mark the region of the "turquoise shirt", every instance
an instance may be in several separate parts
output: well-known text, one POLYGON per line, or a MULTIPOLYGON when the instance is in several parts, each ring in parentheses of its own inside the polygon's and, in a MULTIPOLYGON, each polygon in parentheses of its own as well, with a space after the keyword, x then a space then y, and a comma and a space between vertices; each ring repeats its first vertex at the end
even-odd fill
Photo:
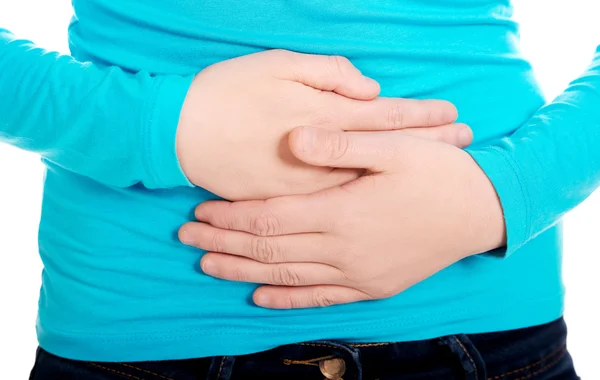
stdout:
POLYGON ((73 58, 46 52, 0 29, 0 140, 40 154, 47 167, 38 247, 44 264, 37 328, 40 345, 53 354, 74 359, 104 361, 160 360, 250 353, 289 343, 320 339, 337 339, 358 342, 407 341, 458 333, 480 333, 524 327, 548 322, 562 315, 564 290, 561 279, 561 216, 588 196, 600 183, 600 50, 588 71, 547 107, 530 68, 519 51, 518 25, 511 20, 512 8, 506 0, 280 0, 258 1, 216 0, 73 0, 75 15, 68 31, 73 58), (249 299, 256 285, 218 280, 201 273, 198 264, 202 252, 178 243, 176 232, 199 202, 217 197, 207 191, 191 186, 181 171, 175 153, 175 134, 180 108, 194 73, 218 61, 273 48, 347 56, 362 72, 380 82, 383 96, 448 99, 458 107, 461 121, 471 125, 476 137, 470 152, 494 183, 504 208, 508 234, 508 248, 489 254, 467 258, 391 299, 330 307, 298 310, 270 310, 257 307, 249 299))

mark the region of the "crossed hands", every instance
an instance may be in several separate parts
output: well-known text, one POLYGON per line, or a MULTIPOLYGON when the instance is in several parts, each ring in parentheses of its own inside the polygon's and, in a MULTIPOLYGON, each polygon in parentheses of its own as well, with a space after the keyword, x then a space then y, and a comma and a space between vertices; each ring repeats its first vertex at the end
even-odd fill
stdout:
POLYGON ((280 51, 268 51, 219 63, 198 74, 184 107, 178 132, 178 153, 183 170, 192 182, 234 202, 211 201, 200 204, 195 213, 197 220, 184 225, 179 232, 181 242, 208 251, 201 259, 202 270, 208 275, 227 280, 263 284, 254 292, 254 303, 270 308, 307 308, 391 297, 465 257, 501 246, 506 238, 501 207, 492 184, 471 157, 461 149, 472 141, 468 126, 453 123, 457 116, 455 107, 446 101, 378 98, 379 85, 362 75, 348 60, 338 57, 316 56, 280 51))

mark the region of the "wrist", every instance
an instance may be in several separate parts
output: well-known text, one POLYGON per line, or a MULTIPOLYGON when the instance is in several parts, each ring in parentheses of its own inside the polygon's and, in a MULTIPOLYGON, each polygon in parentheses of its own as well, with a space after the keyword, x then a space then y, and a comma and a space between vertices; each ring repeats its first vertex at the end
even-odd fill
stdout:
POLYGON ((467 202, 469 211, 468 216, 472 237, 474 244, 470 253, 473 255, 491 251, 506 245, 507 240, 505 219, 501 202, 495 187, 491 180, 473 158, 467 155, 469 162, 468 175, 467 202))
POLYGON ((530 198, 525 183, 521 180, 523 176, 518 165, 510 155, 502 148, 503 143, 467 151, 489 179, 493 186, 501 203, 504 221, 506 238, 505 248, 501 251, 494 252, 494 255, 505 257, 513 253, 529 240, 530 235, 530 198))

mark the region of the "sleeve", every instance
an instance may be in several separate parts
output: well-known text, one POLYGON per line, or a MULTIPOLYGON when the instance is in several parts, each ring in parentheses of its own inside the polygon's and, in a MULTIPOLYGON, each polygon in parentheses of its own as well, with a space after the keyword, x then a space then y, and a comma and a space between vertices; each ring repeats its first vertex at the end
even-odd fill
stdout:
POLYGON ((193 77, 170 75, 153 76, 146 72, 132 74, 115 67, 101 68, 91 63, 78 62, 71 57, 45 51, 29 41, 17 40, 8 30, 0 29, 0 140, 22 149, 38 153, 48 160, 68 170, 111 186, 125 187, 140 183, 149 188, 164 188, 191 185, 182 171, 177 158, 175 144, 180 111, 193 77))
POLYGON ((552 102, 539 110, 523 125, 511 135, 485 146, 467 150, 491 180, 498 194, 503 209, 507 234, 507 245, 504 251, 494 252, 503 256, 509 255, 544 231, 557 223, 564 214, 582 202, 600 186, 600 45, 596 51, 593 62, 582 76, 570 83, 567 89, 552 102))

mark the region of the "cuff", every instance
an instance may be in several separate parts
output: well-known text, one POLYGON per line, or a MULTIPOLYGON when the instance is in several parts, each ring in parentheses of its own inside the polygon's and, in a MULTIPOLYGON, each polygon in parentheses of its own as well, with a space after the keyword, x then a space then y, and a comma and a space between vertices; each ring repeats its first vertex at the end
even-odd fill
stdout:
POLYGON ((145 154, 144 159, 149 176, 153 181, 146 185, 150 188, 170 188, 180 186, 192 187, 193 185, 184 174, 178 159, 176 149, 176 134, 182 107, 194 76, 156 76, 157 83, 147 105, 144 123, 146 129, 144 145, 145 154))
POLYGON ((508 154, 501 148, 494 146, 466 150, 473 158, 488 177, 495 188, 502 206, 507 234, 507 246, 485 253, 484 255, 503 258, 507 257, 517 250, 529 240, 530 216, 529 208, 530 204, 528 196, 521 179, 522 177, 518 166, 508 154))

